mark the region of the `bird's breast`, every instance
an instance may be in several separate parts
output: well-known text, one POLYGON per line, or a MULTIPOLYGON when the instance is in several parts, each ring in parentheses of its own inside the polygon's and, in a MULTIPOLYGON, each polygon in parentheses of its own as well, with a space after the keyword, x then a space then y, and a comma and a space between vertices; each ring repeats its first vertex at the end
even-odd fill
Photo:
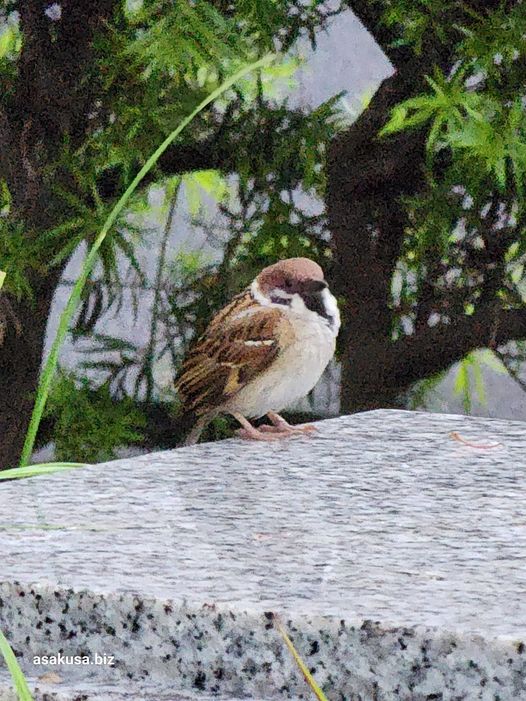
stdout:
POLYGON ((280 411, 307 395, 317 383, 334 353, 335 345, 335 336, 325 321, 315 315, 309 316, 287 313, 284 325, 282 344, 283 349, 270 367, 239 392, 233 400, 231 409, 249 417, 259 417, 270 411, 280 411))

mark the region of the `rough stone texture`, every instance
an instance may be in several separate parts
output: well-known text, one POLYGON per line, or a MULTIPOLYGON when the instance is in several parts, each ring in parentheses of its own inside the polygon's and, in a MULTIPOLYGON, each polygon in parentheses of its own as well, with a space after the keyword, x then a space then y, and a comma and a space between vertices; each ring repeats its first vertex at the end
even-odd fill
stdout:
POLYGON ((526 427, 523 423, 396 411, 379 411, 320 422, 318 436, 261 444, 233 440, 128 459, 49 477, 0 486, 0 621, 31 680, 48 671, 58 672, 64 682, 45 686, 57 693, 39 699, 181 699, 220 696, 257 699, 313 698, 265 611, 276 611, 331 701, 452 700, 506 701, 526 698, 526 427), (59 667, 32 665, 33 655, 114 655, 116 666, 63 665, 59 667), (501 443, 495 448, 473 448, 452 439, 452 431, 477 444, 501 443))

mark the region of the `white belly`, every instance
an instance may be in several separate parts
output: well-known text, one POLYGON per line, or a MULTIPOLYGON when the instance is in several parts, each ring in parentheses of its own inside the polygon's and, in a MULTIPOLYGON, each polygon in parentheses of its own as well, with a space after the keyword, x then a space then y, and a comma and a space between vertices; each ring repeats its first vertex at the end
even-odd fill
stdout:
POLYGON ((295 333, 295 340, 269 368, 262 375, 240 391, 232 400, 228 407, 229 411, 240 413, 248 418, 258 418, 270 411, 278 412, 302 398, 311 391, 318 381, 334 353, 336 337, 327 324, 313 316, 308 320, 303 317, 291 318, 295 333))

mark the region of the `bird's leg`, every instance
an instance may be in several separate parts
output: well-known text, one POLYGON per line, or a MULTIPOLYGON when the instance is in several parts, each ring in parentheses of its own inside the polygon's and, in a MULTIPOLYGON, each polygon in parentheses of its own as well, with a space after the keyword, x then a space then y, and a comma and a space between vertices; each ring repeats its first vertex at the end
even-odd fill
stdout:
POLYGON ((239 437, 246 439, 264 441, 270 441, 278 439, 284 435, 262 433, 259 429, 252 426, 248 420, 242 415, 234 412, 233 415, 242 426, 236 433, 239 437))
POLYGON ((285 419, 275 412, 269 411, 267 415, 272 423, 272 426, 264 425, 260 426, 258 430, 268 433, 287 435, 301 433, 310 433, 318 430, 316 427, 308 424, 304 425, 290 425, 285 419))

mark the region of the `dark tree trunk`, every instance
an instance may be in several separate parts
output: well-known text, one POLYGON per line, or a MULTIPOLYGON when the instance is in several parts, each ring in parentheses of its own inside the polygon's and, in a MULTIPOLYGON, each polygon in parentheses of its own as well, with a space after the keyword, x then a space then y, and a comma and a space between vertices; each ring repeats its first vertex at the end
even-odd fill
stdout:
POLYGON ((38 381, 42 359, 47 323, 57 281, 57 274, 34 286, 35 297, 33 302, 26 300, 16 303, 4 296, 3 302, 10 304, 10 310, 0 351, 0 469, 17 467, 34 403, 35 391, 38 381))
MULTIPOLYGON (((500 5, 495 0, 454 5, 450 9, 450 41, 427 32, 422 52, 417 57, 408 46, 399 46, 395 29, 389 28, 383 20, 385 3, 349 2, 350 6, 396 68, 396 72, 382 83, 368 107, 347 130, 337 135, 328 149, 328 182, 326 203, 335 263, 331 282, 343 303, 343 326, 339 343, 342 365, 341 410, 347 412, 396 406, 413 383, 446 369, 473 349, 520 338, 526 330, 526 310, 494 310, 495 285, 486 285, 490 294, 483 298, 476 315, 467 318, 462 311, 447 325, 429 328, 426 315, 423 323, 412 335, 392 340, 393 314, 391 306, 391 282, 402 244, 407 223, 401 198, 418 194, 427 186, 424 175, 426 133, 414 130, 383 139, 377 135, 387 121, 394 106, 426 89, 425 75, 432 75, 434 65, 447 74, 454 63, 454 48, 458 38, 458 26, 468 26, 472 19, 472 12, 492 12, 500 5)), ((492 272, 484 278, 491 282, 492 272)))
POLYGON ((405 71, 401 71, 384 81, 367 109, 347 131, 337 136, 329 148, 327 206, 335 263, 332 284, 343 302, 343 328, 340 340, 342 366, 341 410, 346 413, 395 405, 399 392, 390 375, 394 349, 392 341, 391 280, 399 256, 404 234, 405 215, 399 203, 401 195, 414 194, 423 180, 422 168, 425 152, 425 134, 403 133, 393 138, 379 139, 378 133, 387 120, 391 108, 415 90, 414 66, 408 66, 405 71))
POLYGON ((399 397, 403 392, 402 388, 397 388, 386 371, 388 364, 385 359, 390 355, 390 349, 383 346, 378 346, 372 338, 357 335, 355 344, 351 346, 350 351, 342 354, 341 373, 341 412, 345 414, 382 408, 398 408, 402 405, 399 397))
MULTIPOLYGON (((63 168, 51 169, 59 161, 65 141, 73 149, 81 144, 88 134, 88 114, 101 88, 92 39, 96 34, 105 31, 119 4, 116 0, 101 0, 96 3, 62 1, 60 22, 50 22, 46 14, 47 0, 25 0, 17 5, 23 38, 16 79, 0 101, 0 176, 6 181, 12 198, 10 218, 22 224, 27 240, 37 239, 43 232, 65 221, 71 214, 66 203, 53 193, 52 183, 74 192, 75 184, 72 175, 63 168)), ((0 296, 0 469, 17 465, 31 414, 41 365, 47 323, 54 292, 59 282, 62 269, 55 268, 30 279, 33 298, 16 301, 4 291, 0 296)), ((50 260, 57 252, 50 249, 48 253, 50 260)), ((41 260, 42 268, 49 262, 41 260)))

